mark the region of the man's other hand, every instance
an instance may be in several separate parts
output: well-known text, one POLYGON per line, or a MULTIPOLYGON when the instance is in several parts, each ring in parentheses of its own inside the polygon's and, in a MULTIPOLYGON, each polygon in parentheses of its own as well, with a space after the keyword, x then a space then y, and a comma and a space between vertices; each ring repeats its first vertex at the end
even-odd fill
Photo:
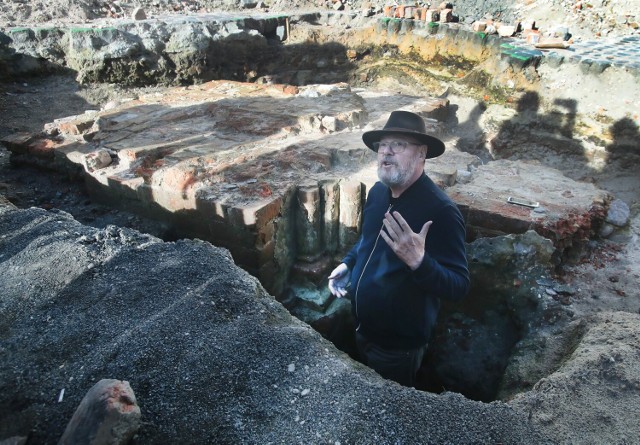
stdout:
POLYGON ((346 264, 342 263, 333 270, 328 278, 329 279, 328 286, 331 294, 339 298, 344 297, 347 293, 346 287, 348 284, 350 277, 349 269, 346 264))
POLYGON ((384 228, 380 231, 381 236, 399 258, 413 270, 417 269, 424 260, 426 236, 433 221, 426 222, 419 233, 414 232, 402 216, 397 211, 392 214, 386 213, 383 220, 384 228))

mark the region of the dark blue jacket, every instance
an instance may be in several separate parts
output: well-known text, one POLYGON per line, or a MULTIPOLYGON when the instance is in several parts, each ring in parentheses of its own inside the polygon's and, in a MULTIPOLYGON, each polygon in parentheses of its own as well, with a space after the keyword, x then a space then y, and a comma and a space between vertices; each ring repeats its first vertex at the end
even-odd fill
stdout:
POLYGON ((397 198, 392 200, 389 188, 378 181, 370 190, 364 210, 361 236, 358 242, 342 261, 351 269, 351 281, 348 288, 358 331, 371 341, 383 347, 402 349, 412 349, 425 345, 428 341, 440 308, 440 299, 459 300, 467 294, 469 286, 469 277, 465 247, 465 228, 462 216, 456 205, 424 174, 397 198), (399 259, 379 234, 384 215, 389 209, 400 213, 415 233, 419 232, 426 221, 433 221, 426 238, 426 253, 422 263, 414 272, 399 259))

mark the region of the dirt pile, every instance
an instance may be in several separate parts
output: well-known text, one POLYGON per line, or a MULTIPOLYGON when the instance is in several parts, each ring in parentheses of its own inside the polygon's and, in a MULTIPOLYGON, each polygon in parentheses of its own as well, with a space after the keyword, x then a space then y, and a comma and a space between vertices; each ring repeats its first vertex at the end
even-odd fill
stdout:
POLYGON ((131 230, 112 226, 99 230, 79 224, 66 213, 36 209, 20 210, 0 205, 1 296, 0 315, 1 348, 0 373, 0 439, 31 434, 29 443, 56 443, 85 393, 101 378, 116 378, 130 382, 142 413, 142 424, 134 444, 201 443, 498 443, 543 444, 552 442, 529 425, 525 417, 503 403, 482 404, 452 393, 439 396, 402 387, 377 376, 373 371, 349 359, 313 330, 288 314, 252 277, 234 265, 227 251, 195 239, 169 243, 131 230))

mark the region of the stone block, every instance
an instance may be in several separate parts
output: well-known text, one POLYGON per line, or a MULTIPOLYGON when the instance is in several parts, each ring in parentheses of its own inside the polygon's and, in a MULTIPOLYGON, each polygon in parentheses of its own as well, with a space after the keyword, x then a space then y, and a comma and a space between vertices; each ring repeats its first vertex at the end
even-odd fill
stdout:
POLYGON ((502 25, 497 29, 499 37, 510 37, 514 35, 516 31, 516 30, 515 26, 502 25))
POLYGON ((59 442, 60 445, 85 443, 90 444, 112 444, 123 445, 128 444, 138 430, 141 424, 141 412, 132 389, 127 381, 122 381, 110 379, 103 379, 94 385, 83 398, 66 428, 59 442))
POLYGON ((561 54, 557 52, 550 52, 545 55, 544 61, 549 64, 552 68, 558 68, 564 61, 565 57, 561 54))
POLYGON ((446 187, 452 186, 456 183, 457 173, 457 167, 454 165, 439 164, 435 164, 431 166, 430 165, 428 173, 433 181, 446 187))
POLYGON ((606 203, 610 199, 592 185, 573 181, 563 176, 559 171, 539 166, 534 171, 518 168, 517 164, 512 161, 501 160, 480 166, 473 171, 473 181, 466 184, 457 184, 447 190, 448 195, 458 204, 465 218, 470 231, 476 230, 481 233, 523 233, 530 229, 551 240, 560 252, 576 243, 585 241, 591 234, 592 228, 601 226, 606 214, 606 203), (537 201, 546 212, 536 212, 532 208, 507 203, 508 196, 514 196, 530 201, 537 201))
POLYGON ((322 314, 326 310, 334 299, 330 292, 326 289, 318 290, 311 288, 299 286, 292 286, 291 291, 293 294, 293 304, 297 306, 302 306, 322 314))
POLYGON ((67 135, 80 135, 91 129, 95 122, 95 118, 90 112, 85 115, 73 116, 54 121, 54 124, 61 133, 67 135))
POLYGON ((268 198, 245 205, 241 206, 233 206, 228 208, 226 216, 230 224, 249 228, 256 227, 261 228, 274 219, 279 216, 282 206, 282 197, 273 196, 268 198))
POLYGON ((29 144, 35 140, 35 136, 29 133, 21 132, 17 132, 19 133, 14 133, 4 136, 0 141, 3 144, 11 151, 15 153, 27 153, 29 144))
POLYGON ((607 223, 620 227, 624 227, 628 224, 630 215, 630 210, 628 205, 623 201, 619 199, 616 199, 611 202, 607 213, 606 220, 607 223))
POLYGON ((363 187, 359 181, 351 180, 340 182, 340 194, 339 198, 340 206, 339 231, 339 245, 340 249, 349 249, 357 240, 361 224, 362 215, 363 187))
POLYGON ((131 16, 133 20, 145 20, 148 18, 144 9, 140 7, 136 7, 132 12, 131 16))
POLYGON ((591 65, 589 72, 593 74, 601 74, 603 71, 611 66, 611 62, 607 60, 599 59, 594 59, 591 65))
POLYGON ((438 22, 440 17, 440 12, 436 9, 427 9, 425 13, 425 21, 429 23, 434 22, 438 22))
POLYGON ((322 225, 323 231, 322 235, 323 243, 327 252, 332 253, 336 252, 339 246, 340 191, 339 183, 336 181, 326 181, 320 183, 321 198, 322 204, 322 225))
POLYGON ((487 23, 484 21, 477 21, 472 24, 472 30, 475 32, 483 32, 485 31, 487 27, 487 23))
POLYGON ((92 172, 104 168, 108 166, 112 163, 112 158, 107 150, 101 149, 85 155, 84 158, 84 164, 87 171, 92 172))
POLYGON ((453 9, 444 9, 440 11, 439 23, 447 23, 451 22, 453 17, 452 10, 453 9))
POLYGON ((315 257, 321 253, 321 235, 322 233, 320 225, 321 219, 321 209, 320 190, 318 184, 299 185, 296 194, 295 210, 296 244, 298 257, 307 259, 315 257))
POLYGON ((328 132, 331 133, 336 132, 338 128, 337 124, 337 120, 335 116, 323 116, 321 120, 322 127, 328 132))

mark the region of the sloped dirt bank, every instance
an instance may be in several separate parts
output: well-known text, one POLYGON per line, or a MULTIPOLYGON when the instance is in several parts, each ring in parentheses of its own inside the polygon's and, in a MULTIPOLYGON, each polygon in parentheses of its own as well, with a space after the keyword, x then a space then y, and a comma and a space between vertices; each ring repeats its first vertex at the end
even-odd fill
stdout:
POLYGON ((228 252, 197 240, 170 243, 127 229, 111 226, 101 230, 81 225, 64 212, 36 209, 22 210, 0 205, 0 262, 2 303, 0 309, 1 356, 0 365, 0 437, 29 436, 29 443, 55 443, 84 394, 99 379, 112 377, 130 382, 142 411, 143 424, 133 443, 368 443, 506 443, 539 444, 553 442, 527 424, 526 417, 502 403, 482 404, 452 393, 440 396, 405 388, 380 378, 373 371, 353 361, 292 316, 263 289, 255 279, 234 265, 228 252))

